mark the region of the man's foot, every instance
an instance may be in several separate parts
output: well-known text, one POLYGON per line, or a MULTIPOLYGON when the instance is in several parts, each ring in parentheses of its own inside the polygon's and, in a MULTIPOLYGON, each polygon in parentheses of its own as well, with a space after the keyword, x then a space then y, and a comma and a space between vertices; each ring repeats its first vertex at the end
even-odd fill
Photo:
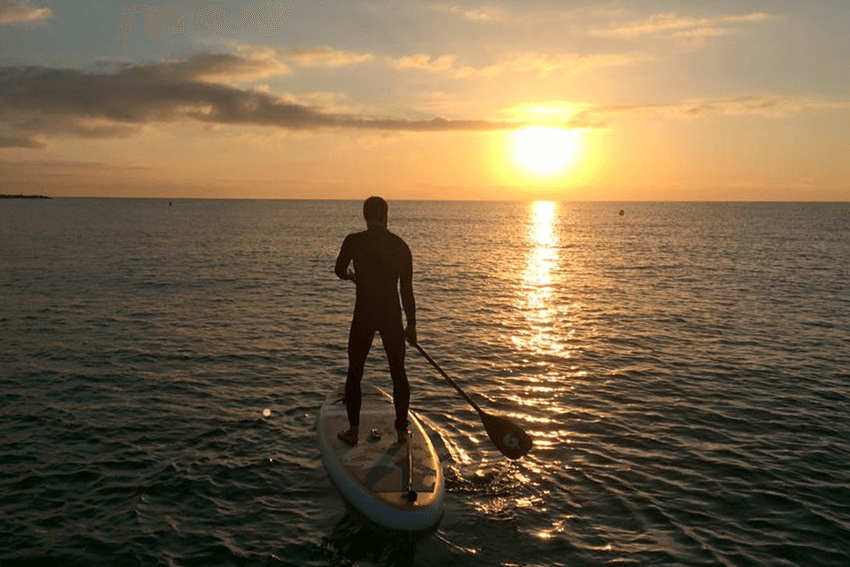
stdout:
POLYGON ((347 431, 338 433, 338 439, 342 440, 351 445, 356 445, 358 442, 358 438, 359 432, 357 427, 350 427, 347 431))
POLYGON ((396 429, 398 443, 403 443, 407 441, 408 436, 408 432, 407 428, 403 429, 396 429))

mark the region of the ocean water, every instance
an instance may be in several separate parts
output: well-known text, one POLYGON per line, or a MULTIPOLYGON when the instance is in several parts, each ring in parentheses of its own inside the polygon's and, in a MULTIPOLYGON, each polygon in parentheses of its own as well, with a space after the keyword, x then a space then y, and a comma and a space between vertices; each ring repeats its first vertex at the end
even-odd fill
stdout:
MULTIPOLYGON (((333 263, 345 234, 361 229, 360 202, 135 200, 0 200, 0 565, 114 566, 323 565, 582 566, 617 565, 850 566, 850 204, 565 203, 391 202, 390 225, 413 249, 420 343, 485 410, 513 419, 536 439, 527 458, 508 462, 491 446, 476 414, 413 349, 407 350, 413 409, 422 417, 442 457, 449 492, 444 520, 437 534, 416 542, 375 538, 349 515, 326 477, 314 438, 315 413, 329 390, 345 378, 347 333, 355 289, 333 276, 333 263)), ((364 379, 390 388, 385 356, 376 340, 364 379)))

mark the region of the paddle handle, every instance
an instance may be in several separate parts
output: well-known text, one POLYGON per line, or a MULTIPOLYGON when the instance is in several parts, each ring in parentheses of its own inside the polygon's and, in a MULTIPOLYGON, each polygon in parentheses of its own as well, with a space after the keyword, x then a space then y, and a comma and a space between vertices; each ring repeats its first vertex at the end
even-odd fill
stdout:
POLYGON ((417 349, 440 374, 444 377, 446 381, 458 391, 462 396, 480 415, 484 415, 484 413, 479 407, 460 387, 426 352, 418 343, 413 344, 417 349))

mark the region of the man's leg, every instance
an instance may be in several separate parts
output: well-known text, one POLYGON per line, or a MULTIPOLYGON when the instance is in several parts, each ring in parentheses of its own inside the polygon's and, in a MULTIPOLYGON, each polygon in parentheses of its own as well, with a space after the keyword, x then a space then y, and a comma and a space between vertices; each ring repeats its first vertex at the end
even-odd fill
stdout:
POLYGON ((403 328, 400 323, 381 330, 381 337, 388 359, 390 371, 393 382, 393 397, 396 415, 395 427, 398 433, 398 440, 402 441, 407 428, 407 420, 410 397, 410 390, 404 362, 405 356, 405 341, 403 328))
POLYGON ((349 334, 348 353, 349 365, 345 388, 345 402, 350 429, 339 435, 340 439, 356 445, 358 439, 360 410, 361 406, 361 383, 366 359, 370 350, 375 331, 361 324, 355 319, 352 323, 349 334))

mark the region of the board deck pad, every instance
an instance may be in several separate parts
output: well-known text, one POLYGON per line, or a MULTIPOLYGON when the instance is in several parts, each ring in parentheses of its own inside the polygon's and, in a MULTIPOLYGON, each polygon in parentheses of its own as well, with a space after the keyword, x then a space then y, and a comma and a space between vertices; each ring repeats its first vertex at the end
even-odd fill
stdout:
MULTIPOLYGON (((325 431, 326 440, 340 456, 346 470, 369 490, 375 492, 400 492, 405 489, 407 481, 407 448, 404 443, 398 443, 395 428, 395 416, 391 398, 379 390, 364 388, 360 416, 360 431, 358 445, 351 445, 337 438, 337 433, 348 430, 348 420, 342 393, 338 394, 335 403, 327 409, 327 427, 325 431), (375 428, 381 437, 377 440, 369 433, 375 428)), ((436 486, 437 474, 421 431, 415 427, 410 427, 409 441, 413 455, 413 490, 420 492, 433 492, 436 486)))
POLYGON ((439 457, 424 428, 413 412, 409 413, 408 440, 399 444, 395 428, 395 410, 391 396, 370 383, 363 383, 358 444, 352 445, 338 438, 338 434, 349 428, 344 398, 344 385, 340 384, 321 406, 316 422, 318 441, 328 476, 350 508, 383 529, 421 535, 433 532, 442 518, 445 498, 445 486, 439 457), (413 476, 411 485, 408 490, 409 468, 408 446, 412 463, 413 476))

